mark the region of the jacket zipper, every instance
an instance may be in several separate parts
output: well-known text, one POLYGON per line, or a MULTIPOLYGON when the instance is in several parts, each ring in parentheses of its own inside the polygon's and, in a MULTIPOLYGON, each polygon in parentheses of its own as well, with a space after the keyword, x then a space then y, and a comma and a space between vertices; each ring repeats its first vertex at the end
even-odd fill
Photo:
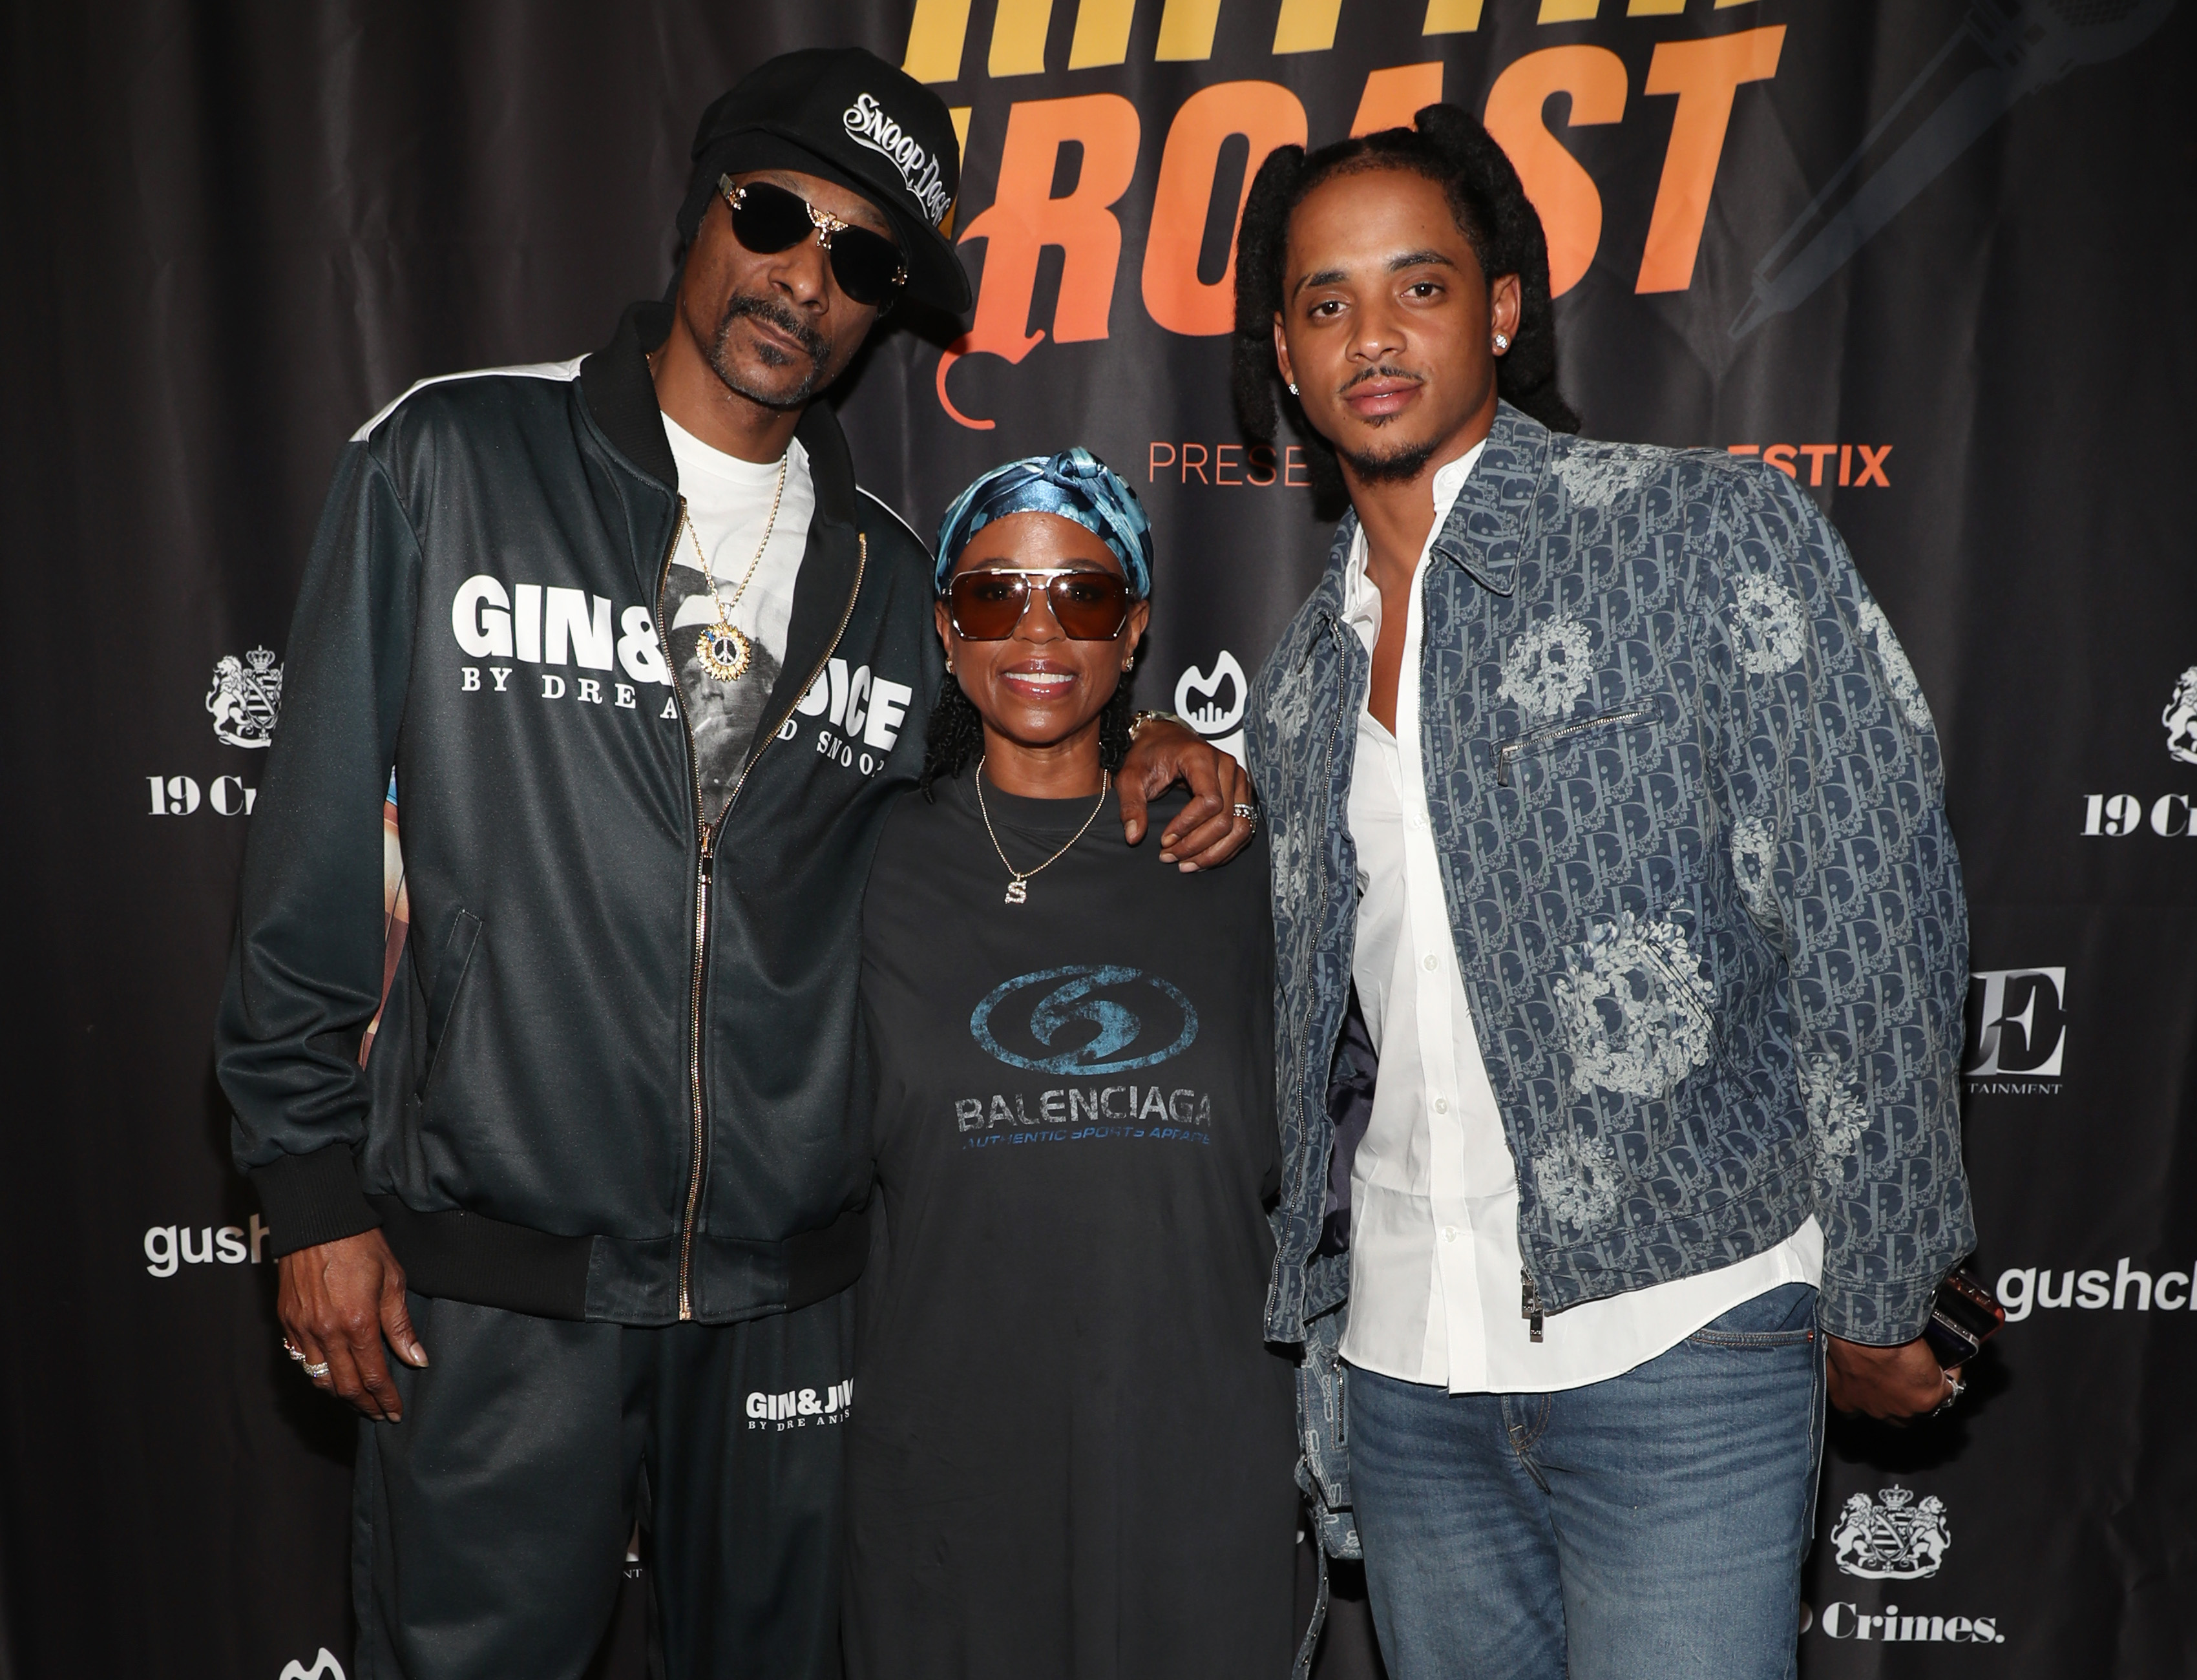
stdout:
POLYGON ((1544 1310, 1535 1283, 1529 1272, 1522 1266, 1522 1317, 1529 1322, 1529 1340, 1535 1344, 1544 1342, 1544 1310))
POLYGON ((697 816, 699 843, 696 881, 694 933, 692 943, 688 1076, 691 1111, 690 1173, 683 1213, 679 1282, 678 1318, 683 1322, 692 1318, 689 1289, 689 1257, 700 1181, 701 1156, 706 1138, 700 1075, 702 989, 704 981, 713 838, 710 826, 699 820, 702 798, 692 735, 676 675, 678 665, 673 656, 664 617, 664 590, 681 529, 687 518, 687 500, 678 496, 680 516, 663 558, 654 605, 659 649, 681 723, 681 738, 697 816))
MULTIPOLYGON (((867 565, 867 536, 858 531, 858 565, 855 582, 834 636, 807 681, 795 692, 794 705, 772 723, 761 745, 743 769, 715 826, 698 821, 699 840, 690 992, 689 1081, 692 1126, 690 1170, 682 1215, 678 1279, 678 1318, 684 1323, 693 1318, 691 1292, 692 1253, 706 1160, 707 1130, 702 1066, 702 1005, 706 968, 709 904, 716 842, 756 762, 816 681, 842 639, 857 602, 867 565)), ((698 814, 702 798, 688 729, 685 744, 698 814)), ((666 633, 658 623, 658 636, 668 671, 675 671, 666 633)), ((676 543, 676 532, 664 561, 666 573, 676 543)), ((659 622, 663 586, 660 578, 658 596, 659 622)), ((675 677, 672 684, 675 698, 679 692, 675 677)), ((682 726, 685 721, 683 701, 680 702, 682 726)), ((681 497, 682 517, 687 504, 681 497)))
MULTIPOLYGON (((1331 791, 1335 784, 1335 755, 1342 717, 1348 707, 1339 695, 1328 733, 1325 753, 1325 785, 1331 791)), ((1325 1040, 1319 1065, 1330 1069, 1344 1029, 1348 1005, 1346 999, 1342 1011, 1338 1012, 1325 1040)), ((1332 634, 1340 646, 1344 630, 1340 621, 1324 614, 1322 628, 1308 642, 1304 661, 1307 663, 1321 636, 1332 634)), ((1323 1179, 1331 1168, 1335 1139, 1331 1126, 1328 1139, 1329 1160, 1322 1167, 1323 1179)), ((1343 1426, 1338 1411, 1336 1428, 1336 1444, 1342 1445, 1343 1426)), ((1318 1247, 1319 1233, 1316 1226, 1313 1236, 1313 1248, 1318 1247)), ((1348 840, 1347 820, 1342 832, 1347 844, 1348 840)))
MULTIPOLYGON (((1330 781, 1331 785, 1335 748, 1339 732, 1340 720, 1345 709, 1339 702, 1331 721, 1327 744, 1327 762, 1330 781)), ((1338 621, 1330 618, 1326 623, 1326 630, 1339 640, 1342 628, 1338 621)))
POLYGON ((1602 727, 1634 722, 1652 715, 1656 709, 1652 703, 1643 703, 1597 716, 1543 728, 1499 744, 1495 751, 1498 785, 1511 785, 1511 766, 1527 752, 1602 727))

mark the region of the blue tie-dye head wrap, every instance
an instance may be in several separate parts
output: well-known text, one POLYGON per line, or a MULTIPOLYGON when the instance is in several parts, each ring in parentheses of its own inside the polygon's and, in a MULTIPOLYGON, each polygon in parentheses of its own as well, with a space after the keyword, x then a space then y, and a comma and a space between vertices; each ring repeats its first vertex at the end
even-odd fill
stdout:
POLYGON ((1153 545, 1149 521, 1132 486, 1083 449, 1079 446, 1051 456, 1034 456, 1001 465, 984 473, 960 494, 948 512, 940 529, 935 584, 942 594, 961 550, 984 525, 1003 517, 1029 512, 1050 513, 1073 521, 1099 536, 1121 561, 1133 598, 1145 599, 1150 594, 1153 545))

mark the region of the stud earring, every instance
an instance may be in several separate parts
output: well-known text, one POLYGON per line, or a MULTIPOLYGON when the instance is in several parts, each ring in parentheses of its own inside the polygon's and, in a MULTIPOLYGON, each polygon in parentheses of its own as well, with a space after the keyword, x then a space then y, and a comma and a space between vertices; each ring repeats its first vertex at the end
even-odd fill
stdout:
POLYGON ((1294 381, 1287 384, 1287 390, 1291 396, 1295 397, 1299 394, 1299 387, 1294 381))
POLYGON ((1133 669, 1136 660, 1136 655, 1133 652, 1125 663, 1123 669, 1125 674, 1133 669))
POLYGON ((1508 336, 1500 333, 1496 333, 1493 339, 1493 348, 1499 354, 1506 351, 1510 345, 1510 341, 1508 336))

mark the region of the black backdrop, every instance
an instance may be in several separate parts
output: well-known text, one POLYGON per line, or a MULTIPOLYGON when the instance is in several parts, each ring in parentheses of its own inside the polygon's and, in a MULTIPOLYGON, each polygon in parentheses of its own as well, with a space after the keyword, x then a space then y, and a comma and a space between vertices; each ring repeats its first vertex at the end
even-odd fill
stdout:
POLYGON ((298 571, 339 440, 416 376, 568 356, 604 340, 621 304, 663 287, 690 125, 706 100, 774 50, 855 41, 916 69, 967 115, 962 247, 984 295, 950 372, 919 321, 878 341, 842 399, 865 480, 924 527, 974 470, 1003 456, 1086 442, 1139 483, 1158 527, 1162 594, 1141 701, 1198 713, 1225 739, 1252 671, 1325 552, 1299 466, 1246 455, 1224 397, 1226 252, 1249 147, 1406 113, 1435 90, 1491 113, 1547 216, 1571 284, 1560 302, 1567 386, 1596 436, 1758 449, 1824 499, 1914 659, 1943 732, 1974 920, 1967 1137, 1983 1251, 2015 1322, 1951 1422, 1908 1433, 1835 1429, 1801 1646, 1808 1674, 2173 1675, 2197 1668, 2191 1440, 2197 942, 2197 580, 2188 508, 2193 354, 2193 17, 2160 0, 915 0, 270 4, 90 0, 10 7, 5 32, 0 501, 16 722, 3 736, 12 891, 0 1266, 0 1651, 20 1675, 323 1676, 347 1667, 347 1428, 281 1358, 250 1194, 231 1173, 208 1044, 239 857, 298 571))

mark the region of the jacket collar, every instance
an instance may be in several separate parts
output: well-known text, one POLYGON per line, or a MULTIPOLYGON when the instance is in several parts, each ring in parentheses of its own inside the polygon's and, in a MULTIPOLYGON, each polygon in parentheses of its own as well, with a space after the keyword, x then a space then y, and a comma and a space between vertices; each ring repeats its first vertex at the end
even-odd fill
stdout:
MULTIPOLYGON (((1512 593, 1519 553, 1533 529, 1533 507, 1547 469, 1551 435, 1548 428, 1506 403, 1500 403, 1479 461, 1464 485, 1433 545, 1433 552, 1462 568, 1490 591, 1506 597, 1512 593)), ((1355 511, 1349 511, 1338 524, 1326 567, 1312 598, 1316 614, 1339 620, 1343 611, 1349 554, 1359 525, 1355 511)))
POLYGON ((1507 597, 1512 592, 1520 552, 1532 530, 1533 507, 1547 467, 1551 435, 1548 428, 1506 403, 1500 403, 1479 462, 1462 488, 1433 547, 1434 552, 1461 567, 1491 592, 1507 597))
MULTIPOLYGON (((795 432, 808 456, 815 506, 795 587, 785 652, 779 678, 762 710, 748 757, 761 750, 777 720, 793 706, 833 644, 861 576, 861 548, 855 531, 855 483, 849 446, 830 405, 817 400, 805 412, 795 432)), ((629 305, 609 345, 583 361, 580 382, 588 411, 604 437, 638 471, 675 497, 679 479, 646 356, 672 329, 672 307, 660 301, 629 305)), ((635 547, 636 574, 652 595, 661 563, 661 542, 654 551, 635 547)))
MULTIPOLYGON (((675 494, 679 480, 646 356, 666 339, 672 327, 673 308, 664 302, 639 302, 627 308, 609 344, 583 360, 580 380, 589 411, 608 441, 638 470, 675 494)), ((815 500, 815 522, 843 528, 855 521, 855 483, 849 449, 835 415, 827 403, 819 400, 809 405, 795 432, 808 455, 815 500)))
POLYGON ((590 414, 609 443, 634 466, 669 490, 676 491, 677 476, 646 356, 669 334, 671 312, 666 304, 642 303, 627 308, 610 343, 583 361, 579 382, 590 414))

